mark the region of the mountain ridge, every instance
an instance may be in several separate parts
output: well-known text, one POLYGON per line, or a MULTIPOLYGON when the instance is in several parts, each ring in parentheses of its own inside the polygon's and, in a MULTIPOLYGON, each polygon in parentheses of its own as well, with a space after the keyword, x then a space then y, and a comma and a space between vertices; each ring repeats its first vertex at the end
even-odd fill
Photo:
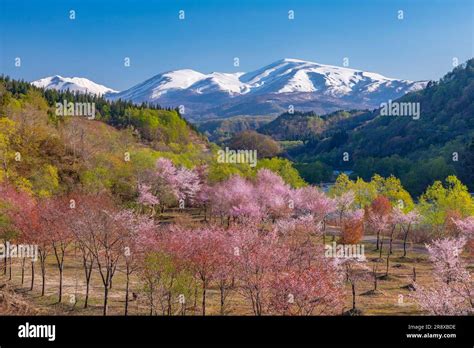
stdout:
MULTIPOLYGON (((424 88, 428 82, 389 78, 377 73, 323 64, 291 58, 284 58, 253 71, 232 73, 214 72, 206 74, 190 69, 182 69, 167 71, 156 75, 123 91, 117 92, 110 89, 103 94, 110 100, 122 99, 138 103, 144 102, 169 107, 185 106, 185 117, 199 119, 210 117, 225 117, 239 115, 259 115, 263 114, 274 115, 286 111, 290 105, 299 110, 325 113, 343 109, 364 109, 378 107, 381 102, 397 98, 409 92, 424 88)), ((47 88, 55 88, 50 82, 47 88)), ((46 78, 32 83, 37 84, 46 78)), ((62 84, 59 88, 65 88, 62 84)))
POLYGON ((119 92, 115 90, 94 82, 86 78, 76 77, 63 77, 60 75, 55 75, 36 80, 31 83, 37 87, 41 88, 50 89, 55 89, 60 91, 64 91, 69 90, 72 92, 88 93, 96 95, 104 95, 108 93, 115 93, 119 92))

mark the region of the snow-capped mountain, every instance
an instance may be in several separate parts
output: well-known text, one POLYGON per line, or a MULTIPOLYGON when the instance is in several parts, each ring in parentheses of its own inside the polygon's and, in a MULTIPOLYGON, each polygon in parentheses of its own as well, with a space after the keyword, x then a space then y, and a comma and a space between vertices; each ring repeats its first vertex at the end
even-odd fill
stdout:
POLYGON ((75 92, 88 93, 98 95, 103 95, 107 93, 117 93, 117 91, 102 85, 96 83, 92 81, 85 78, 74 77, 70 78, 57 75, 55 76, 48 77, 32 82, 34 86, 47 89, 54 89, 62 91, 70 90, 71 92, 75 92))
POLYGON ((289 105, 293 105, 296 110, 313 110, 320 113, 324 113, 344 108, 378 108, 382 102, 399 97, 408 92, 423 88, 427 82, 416 82, 385 77, 379 74, 346 68, 320 64, 296 59, 283 59, 255 71, 247 73, 216 73, 205 74, 189 69, 172 71, 156 75, 148 80, 120 93, 109 95, 111 99, 121 98, 139 103, 144 102, 157 103, 163 106, 175 107, 179 105, 185 105, 185 116, 195 119, 207 117, 241 115, 277 114, 288 109, 289 105))
POLYGON ((93 93, 106 93, 106 97, 113 100, 117 99, 128 100, 138 103, 146 102, 168 107, 184 106, 184 116, 196 120, 209 117, 221 117, 237 115, 272 115, 287 111, 291 104, 295 110, 307 111, 311 110, 321 114, 340 109, 362 109, 379 107, 382 102, 395 99, 409 92, 424 88, 428 82, 416 82, 385 77, 379 74, 295 59, 283 59, 252 72, 224 73, 216 72, 205 74, 189 69, 176 70, 159 74, 122 92, 117 92, 88 80, 76 78, 68 79, 57 76, 36 81, 35 85, 50 88, 84 90, 93 93))

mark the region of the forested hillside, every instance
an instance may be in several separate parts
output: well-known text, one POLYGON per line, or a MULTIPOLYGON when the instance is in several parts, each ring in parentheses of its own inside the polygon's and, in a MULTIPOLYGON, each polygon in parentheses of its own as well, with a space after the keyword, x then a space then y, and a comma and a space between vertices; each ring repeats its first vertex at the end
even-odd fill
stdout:
POLYGON ((199 130, 207 136, 209 140, 220 144, 228 140, 237 133, 249 130, 255 130, 259 128, 263 125, 273 120, 274 116, 234 116, 236 117, 208 119, 197 124, 199 130))
POLYGON ((420 194, 427 185, 434 180, 444 179, 448 174, 456 174, 473 190, 472 164, 474 156, 472 143, 474 135, 474 59, 457 67, 438 82, 430 82, 426 88, 420 91, 407 94, 396 102, 420 103, 420 118, 381 116, 379 109, 372 112, 352 113, 329 124, 324 123, 316 129, 312 126, 319 117, 301 113, 294 118, 283 115, 260 130, 280 140, 286 134, 287 138, 305 140, 304 145, 289 150, 289 155, 296 161, 305 163, 320 161, 334 169, 354 170, 354 175, 369 179, 375 172, 385 176, 392 174, 400 178, 405 186, 415 195, 420 194), (343 152, 348 152, 349 160, 344 161, 343 152), (308 133, 315 133, 315 136, 308 137, 308 133))
MULTIPOLYGON (((158 157, 170 158, 176 165, 190 168, 204 164, 207 168, 210 181, 223 180, 232 174, 255 175, 255 171, 248 164, 216 163, 217 146, 211 143, 180 115, 177 111, 144 104, 136 105, 122 101, 111 102, 97 96, 39 89, 26 82, 5 78, 0 79, 0 181, 6 179, 17 187, 40 197, 46 197, 78 190, 89 192, 108 192, 125 204, 138 196, 138 183, 155 164, 158 157), (71 116, 57 116, 56 104, 64 101, 76 103, 95 103, 95 119, 71 116)), ((277 172, 285 167, 293 172, 293 184, 300 185, 301 180, 296 172, 286 160, 275 158, 258 165, 266 166, 277 172)))
POLYGON ((325 115, 318 115, 313 112, 300 112, 296 111, 292 113, 286 112, 271 122, 260 127, 258 131, 264 134, 271 135, 274 139, 283 141, 287 140, 289 141, 296 140, 311 141, 320 140, 323 133, 328 130, 336 124, 340 127, 353 128, 363 121, 371 118, 374 115, 368 111, 360 111, 356 110, 346 111, 341 110, 325 115))

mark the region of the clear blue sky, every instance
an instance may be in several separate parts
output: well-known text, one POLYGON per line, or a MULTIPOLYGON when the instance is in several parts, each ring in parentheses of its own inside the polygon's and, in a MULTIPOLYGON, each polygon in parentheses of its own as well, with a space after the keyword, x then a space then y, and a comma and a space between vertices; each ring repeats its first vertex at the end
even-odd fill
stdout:
POLYGON ((438 79, 452 68, 452 59, 457 56, 461 63, 474 55, 473 40, 473 0, 266 0, 146 0, 120 0, 115 1, 87 0, 0 0, 0 73, 28 80, 54 75, 86 77, 120 91, 160 72, 182 68, 190 68, 206 73, 213 71, 231 72, 250 71, 282 58, 296 58, 341 66, 343 57, 350 57, 350 67, 380 73, 386 76, 413 80, 438 79), (14 57, 22 58, 22 68, 14 68, 14 57), (123 57, 131 57, 131 67, 124 68, 123 57), (233 67, 233 57, 240 57, 240 68, 233 67), (295 10, 295 20, 288 20, 288 10, 295 10), (397 10, 404 10, 404 20, 397 20, 397 10), (76 11, 76 20, 70 20, 68 14, 71 9, 76 11), (185 10, 185 20, 178 20, 178 11, 185 10))

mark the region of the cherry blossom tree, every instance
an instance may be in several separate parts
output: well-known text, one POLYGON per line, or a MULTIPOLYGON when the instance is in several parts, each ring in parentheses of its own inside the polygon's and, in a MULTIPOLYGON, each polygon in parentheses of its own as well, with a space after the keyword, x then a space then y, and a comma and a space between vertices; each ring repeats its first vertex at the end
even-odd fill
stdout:
POLYGON ((466 242, 465 237, 457 238, 450 237, 450 238, 439 239, 434 241, 430 245, 426 245, 429 253, 429 257, 434 266, 436 276, 443 282, 449 285, 452 282, 458 282, 466 280, 469 276, 469 272, 466 270, 465 263, 461 257, 462 251, 466 242))
POLYGON ((196 197, 201 189, 201 185, 200 178, 197 172, 189 169, 182 167, 177 170, 176 175, 174 182, 174 188, 177 193, 178 200, 187 201, 191 204, 194 204, 196 201, 196 197))
POLYGON ((394 212, 394 218, 395 222, 400 226, 403 232, 403 257, 406 257, 407 253, 406 247, 409 234, 410 231, 413 226, 421 222, 421 217, 417 210, 413 210, 407 213, 403 213, 401 210, 395 209, 394 212))
POLYGON ((340 269, 344 274, 347 282, 351 285, 352 299, 352 307, 348 314, 353 315, 357 315, 361 312, 356 306, 356 286, 360 280, 365 280, 368 276, 368 269, 365 258, 337 258, 336 260, 340 269))
POLYGON ((280 176, 267 169, 260 169, 257 173, 254 186, 254 189, 257 200, 263 215, 270 218, 273 221, 279 218, 286 217, 292 213, 292 209, 290 205, 290 188, 283 180, 280 176))
POLYGON ((460 230, 467 240, 467 245, 471 255, 474 253, 474 217, 472 216, 471 216, 464 219, 460 219, 454 220, 456 227, 460 230))
POLYGON ((468 315, 473 313, 472 304, 466 301, 467 297, 461 295, 462 292, 451 285, 441 282, 437 282, 431 286, 422 286, 418 284, 414 283, 414 291, 412 296, 417 302, 421 309, 432 315, 444 316, 453 315, 468 315))
POLYGON ((353 191, 347 191, 338 196, 335 197, 336 211, 339 218, 339 223, 342 227, 342 221, 345 216, 350 210, 355 198, 355 195, 353 191))
POLYGON ((235 269, 236 265, 236 252, 238 255, 238 249, 234 249, 232 242, 232 237, 233 229, 226 231, 220 231, 219 248, 215 251, 218 261, 214 270, 214 277, 220 292, 220 315, 225 315, 228 295, 234 290, 236 273, 235 269))
POLYGON ((263 214, 257 201, 253 185, 249 182, 238 175, 234 175, 228 179, 215 185, 212 194, 211 201, 212 209, 223 218, 227 217, 227 224, 230 225, 231 219, 238 220, 242 223, 261 219, 263 214))
POLYGON ((140 204, 146 207, 150 207, 151 209, 151 216, 155 216, 155 206, 160 204, 160 200, 153 194, 151 185, 148 185, 144 183, 138 185, 138 191, 139 195, 137 201, 140 204))
POLYGON ((338 272, 332 260, 320 257, 310 265, 303 268, 297 267, 292 267, 287 271, 277 273, 273 279, 269 288, 270 296, 269 302, 270 312, 285 315, 322 315, 339 314, 342 308, 344 301, 342 278, 338 272))
POLYGON ((295 218, 280 219, 276 221, 275 225, 275 229, 282 235, 303 234, 307 237, 321 233, 321 224, 316 224, 313 215, 308 214, 306 215, 302 215, 295 218))
POLYGON ((108 306, 109 292, 113 276, 118 263, 124 252, 124 238, 123 227, 118 223, 116 218, 117 210, 110 198, 105 195, 91 196, 83 196, 76 204, 76 215, 72 225, 75 232, 75 236, 78 240, 94 257, 104 288, 104 294, 103 315, 107 315, 108 311, 108 306))
POLYGON ((392 216, 391 215, 392 208, 390 202, 386 197, 382 196, 378 196, 372 203, 368 211, 367 217, 368 223, 371 228, 377 235, 376 246, 376 250, 380 250, 380 258, 381 258, 383 246, 383 236, 386 231, 390 228, 392 216))
MULTIPOLYGON (((8 243, 16 239, 21 240, 28 240, 32 230, 37 228, 38 221, 37 219, 34 199, 27 193, 17 189, 4 181, 0 186, 0 237, 3 241, 6 250, 8 243)), ((12 273, 11 257, 4 257, 4 265, 3 269, 5 276, 7 273, 9 264, 9 278, 11 281, 12 273)))
POLYGON ((237 277, 241 285, 239 289, 244 297, 251 303, 254 314, 258 316, 263 314, 267 311, 269 298, 269 289, 271 286, 274 275, 282 270, 287 263, 289 252, 287 248, 279 242, 276 231, 261 233, 256 229, 245 226, 234 231, 233 238, 234 250, 236 250, 236 267, 237 277))
POLYGON ((472 314, 474 310, 472 283, 471 276, 461 256, 462 251, 466 242, 465 237, 455 238, 450 237, 433 241, 432 245, 427 245, 430 259, 434 266, 434 270, 433 274, 434 280, 432 284, 428 286, 424 286, 414 283, 415 292, 413 296, 421 308, 431 314, 438 315, 463 315, 472 314))
POLYGON ((165 196, 166 194, 174 196, 175 199, 184 201, 187 200, 191 203, 193 203, 201 187, 201 180, 198 172, 184 167, 176 168, 170 159, 163 158, 159 158, 156 163, 156 172, 154 173, 155 185, 160 193, 165 196))
POLYGON ((41 228, 48 232, 47 242, 51 244, 59 274, 58 304, 62 301, 64 265, 66 249, 72 241, 73 237, 69 222, 70 218, 69 218, 72 213, 69 200, 67 197, 53 197, 44 199, 38 203, 38 207, 40 215, 41 228))
POLYGON ((128 315, 130 275, 139 268, 143 252, 138 241, 140 237, 154 232, 156 227, 154 222, 152 219, 145 216, 136 214, 131 210, 122 210, 115 214, 114 218, 121 227, 121 230, 123 234, 123 248, 124 246, 123 254, 125 262, 125 273, 126 277, 125 294, 125 303, 124 316, 128 315))
POLYGON ((316 224, 322 224, 323 240, 323 244, 325 241, 325 232, 326 218, 337 209, 336 200, 330 198, 313 186, 308 186, 294 190, 292 194, 296 212, 300 214, 312 214, 316 224))
POLYGON ((173 252, 182 260, 187 263, 189 267, 200 281, 202 286, 202 316, 206 315, 206 296, 209 285, 214 280, 220 264, 222 260, 220 254, 225 247, 223 241, 224 230, 213 225, 190 230, 177 227, 174 231, 175 238, 179 238, 176 244, 180 244, 178 249, 173 252))
POLYGON ((143 230, 139 235, 137 239, 137 244, 140 249, 143 256, 140 260, 139 275, 144 283, 144 291, 148 299, 150 307, 150 315, 156 312, 156 308, 159 303, 163 315, 172 315, 173 311, 173 299, 175 294, 178 293, 178 300, 180 308, 180 312, 184 315, 186 308, 186 299, 191 298, 190 289, 194 286, 191 271, 187 270, 188 264, 188 255, 189 249, 186 238, 189 231, 181 226, 172 226, 160 228, 156 230, 143 230))
POLYGON ((208 167, 205 165, 197 165, 194 169, 198 176, 199 180, 200 188, 196 195, 194 199, 195 200, 195 204, 204 210, 204 221, 207 221, 207 216, 208 210, 210 203, 213 188, 209 185, 208 178, 208 167))

